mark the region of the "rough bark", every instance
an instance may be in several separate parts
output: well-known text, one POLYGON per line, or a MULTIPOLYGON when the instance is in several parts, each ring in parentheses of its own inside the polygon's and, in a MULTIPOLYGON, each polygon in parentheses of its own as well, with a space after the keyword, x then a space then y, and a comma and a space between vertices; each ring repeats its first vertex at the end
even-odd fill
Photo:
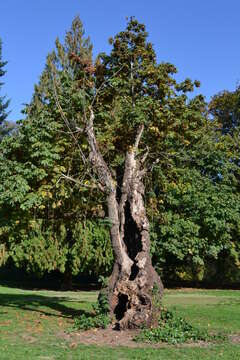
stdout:
POLYGON ((152 266, 150 254, 149 223, 147 218, 143 200, 144 192, 144 187, 142 181, 142 172, 139 166, 139 162, 135 158, 135 153, 133 149, 132 151, 126 154, 125 169, 122 187, 122 194, 119 206, 119 218, 120 238, 122 245, 122 251, 131 261, 131 268, 127 262, 126 264, 117 257, 115 257, 115 263, 113 272, 109 287, 109 300, 112 316, 114 313, 116 320, 116 325, 119 329, 140 327, 143 325, 149 326, 153 325, 156 320, 155 314, 156 310, 156 297, 160 298, 163 291, 163 286, 161 280, 152 266))
POLYGON ((110 308, 110 314, 116 321, 116 328, 120 329, 140 327, 144 325, 149 326, 153 325, 156 320, 156 303, 161 297, 163 290, 162 282, 153 267, 151 261, 150 252, 149 223, 146 214, 143 197, 144 197, 144 187, 142 179, 144 175, 144 171, 141 161, 136 159, 136 155, 138 147, 144 128, 143 126, 139 126, 134 146, 126 153, 124 174, 121 189, 121 193, 120 202, 117 201, 116 184, 98 148, 93 127, 93 113, 87 130, 88 140, 91 149, 90 160, 95 171, 98 177, 101 188, 106 193, 108 206, 108 215, 112 224, 111 231, 111 237, 115 260, 113 271, 107 291, 110 308))

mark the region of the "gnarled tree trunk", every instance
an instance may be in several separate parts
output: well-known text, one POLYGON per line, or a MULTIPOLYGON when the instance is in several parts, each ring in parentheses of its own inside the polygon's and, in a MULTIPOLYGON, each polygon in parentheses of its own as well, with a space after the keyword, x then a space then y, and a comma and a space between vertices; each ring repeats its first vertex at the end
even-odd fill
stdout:
MULTIPOLYGON (((121 329, 126 328, 135 328, 144 325, 150 326, 156 321, 155 312, 156 310, 153 296, 161 297, 163 290, 163 286, 161 280, 152 266, 150 255, 149 222, 147 218, 143 200, 144 192, 144 187, 142 181, 142 172, 139 165, 135 158, 134 150, 126 154, 125 169, 121 192, 121 199, 118 208, 118 214, 120 250, 120 255, 115 256, 115 261, 113 273, 110 282, 108 290, 109 301, 112 314, 114 314, 117 322, 117 327, 121 329), (158 294, 153 292, 157 290, 158 294)), ((113 246, 118 240, 112 233, 112 238, 113 246)), ((109 203, 109 208, 113 205, 109 203)))
POLYGON ((144 186, 142 180, 145 172, 143 168, 143 161, 136 159, 136 153, 143 130, 143 126, 139 127, 134 146, 126 153, 124 174, 121 189, 121 193, 120 202, 117 201, 116 184, 98 148, 93 128, 93 113, 87 130, 88 140, 91 149, 90 160, 98 177, 101 188, 106 193, 108 204, 108 215, 112 224, 111 231, 111 237, 115 260, 113 271, 107 291, 109 302, 111 315, 116 319, 116 328, 122 329, 129 328, 136 328, 144 325, 149 326, 153 325, 156 321, 155 313, 156 311, 156 297, 161 298, 163 287, 162 283, 152 265, 150 255, 149 223, 146 214, 143 197, 144 195, 144 186))

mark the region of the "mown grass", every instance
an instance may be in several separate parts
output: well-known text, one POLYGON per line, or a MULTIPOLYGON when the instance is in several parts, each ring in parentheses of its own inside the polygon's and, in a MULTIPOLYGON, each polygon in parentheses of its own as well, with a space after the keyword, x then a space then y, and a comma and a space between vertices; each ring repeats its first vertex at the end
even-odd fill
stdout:
MULTIPOLYGON (((73 323, 73 317, 90 311, 92 304, 97 300, 97 292, 62 292, 42 290, 25 290, 4 285, 0 287, 0 359, 18 360, 39 359, 46 360, 69 359, 117 359, 121 360, 126 359, 191 359, 227 359, 236 360, 240 359, 240 345, 228 342, 220 344, 213 344, 206 347, 195 346, 186 346, 182 347, 166 346, 158 349, 146 347, 133 349, 120 347, 116 348, 93 346, 87 346, 71 343, 61 335, 70 329, 73 323)), ((170 309, 175 307, 178 313, 192 323, 202 328, 214 331, 223 331, 228 334, 240 333, 240 291, 234 290, 183 290, 166 290, 163 303, 170 309)))

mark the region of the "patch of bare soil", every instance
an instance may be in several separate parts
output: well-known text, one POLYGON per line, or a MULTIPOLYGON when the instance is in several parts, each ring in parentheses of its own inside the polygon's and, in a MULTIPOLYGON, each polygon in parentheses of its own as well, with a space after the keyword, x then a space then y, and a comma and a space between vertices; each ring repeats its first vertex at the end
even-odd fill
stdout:
POLYGON ((37 340, 37 338, 26 334, 24 334, 21 336, 23 340, 31 344, 31 343, 35 343, 37 340))
POLYGON ((234 335, 230 335, 229 338, 230 341, 235 344, 240 344, 240 334, 232 334, 234 335))
POLYGON ((110 327, 106 329, 93 329, 71 333, 67 333, 61 334, 64 338, 72 344, 73 348, 75 343, 77 344, 79 343, 87 345, 114 346, 139 347, 139 344, 132 340, 138 334, 139 330, 128 330, 120 331, 114 330, 110 327))
MULTIPOLYGON (((110 327, 106 329, 93 329, 89 330, 70 333, 65 333, 58 334, 62 337, 69 342, 69 347, 75 348, 78 344, 93 345, 108 346, 113 347, 122 346, 132 348, 144 348, 149 347, 154 348, 167 347, 172 346, 165 343, 138 343, 132 339, 138 334, 140 330, 128 330, 120 331, 114 330, 110 327)), ((189 343, 178 345, 174 345, 179 347, 186 346, 195 346, 206 347, 211 344, 207 342, 200 341, 193 343, 189 343)))

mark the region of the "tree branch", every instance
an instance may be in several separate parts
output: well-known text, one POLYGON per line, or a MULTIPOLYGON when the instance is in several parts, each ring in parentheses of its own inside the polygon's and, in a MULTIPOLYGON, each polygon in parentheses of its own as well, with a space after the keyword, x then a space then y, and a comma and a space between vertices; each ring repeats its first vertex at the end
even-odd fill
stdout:
POLYGON ((144 127, 144 126, 145 125, 141 124, 138 129, 137 132, 137 133, 134 146, 134 151, 136 151, 138 149, 139 143, 141 139, 143 133, 144 127))
MULTIPOLYGON (((93 188, 93 186, 89 185, 88 185, 77 180, 70 176, 63 174, 62 173, 57 182, 58 183, 61 179, 62 178, 63 178, 67 180, 71 181, 80 186, 88 188, 93 188)), ((96 186, 98 186, 100 190, 104 192, 104 187, 102 187, 100 183, 98 183, 97 181, 96 186)))
POLYGON ((140 161, 142 165, 144 162, 145 162, 147 157, 148 157, 149 152, 149 148, 147 145, 146 150, 146 151, 142 157, 140 161))
POLYGON ((59 101, 58 95, 57 93, 55 81, 55 77, 53 76, 52 75, 53 85, 54 94, 57 106, 59 110, 61 116, 64 122, 68 129, 69 133, 74 140, 77 145, 83 161, 84 163, 85 164, 87 160, 80 146, 79 145, 78 140, 75 136, 75 135, 70 126, 70 124, 68 120, 64 114, 63 110, 59 101))
POLYGON ((94 117, 94 113, 91 107, 89 108, 90 112, 90 117, 87 125, 85 130, 87 135, 88 141, 91 151, 89 157, 90 160, 93 166, 93 168, 98 177, 100 183, 107 191, 114 192, 116 189, 116 185, 112 177, 111 173, 100 152, 97 143, 93 125, 94 117))

